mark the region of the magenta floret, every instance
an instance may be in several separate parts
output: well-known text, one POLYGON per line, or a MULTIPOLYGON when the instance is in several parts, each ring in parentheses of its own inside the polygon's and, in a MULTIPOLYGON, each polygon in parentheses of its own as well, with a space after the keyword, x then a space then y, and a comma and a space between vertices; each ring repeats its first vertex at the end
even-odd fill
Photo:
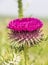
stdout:
POLYGON ((42 21, 36 18, 20 18, 22 19, 17 19, 10 21, 7 27, 12 30, 19 31, 32 31, 42 28, 43 24, 42 21))

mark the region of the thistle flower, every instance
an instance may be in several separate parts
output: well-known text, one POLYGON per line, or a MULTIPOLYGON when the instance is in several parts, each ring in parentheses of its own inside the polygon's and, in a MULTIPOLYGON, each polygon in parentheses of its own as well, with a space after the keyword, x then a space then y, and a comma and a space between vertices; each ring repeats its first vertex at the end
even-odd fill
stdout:
POLYGON ((43 25, 42 21, 36 18, 20 18, 22 19, 17 19, 10 21, 7 27, 10 31, 9 36, 10 39, 14 42, 16 42, 15 44, 13 45, 16 45, 17 42, 17 44, 22 46, 22 45, 26 44, 25 45, 31 46, 40 42, 42 39, 43 34, 41 33, 41 29, 43 25))

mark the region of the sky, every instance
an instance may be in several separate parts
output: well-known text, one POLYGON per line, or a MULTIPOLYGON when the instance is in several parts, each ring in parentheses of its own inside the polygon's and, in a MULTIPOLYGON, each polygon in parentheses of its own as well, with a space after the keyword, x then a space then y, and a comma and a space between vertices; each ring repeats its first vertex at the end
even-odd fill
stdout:
MULTIPOLYGON (((24 11, 24 16, 28 16, 32 15, 39 16, 48 16, 48 0, 22 0, 23 4, 23 11, 24 9, 23 13, 24 11)), ((17 0, 0 0, 0 15, 15 16, 18 16, 18 7, 17 0)))

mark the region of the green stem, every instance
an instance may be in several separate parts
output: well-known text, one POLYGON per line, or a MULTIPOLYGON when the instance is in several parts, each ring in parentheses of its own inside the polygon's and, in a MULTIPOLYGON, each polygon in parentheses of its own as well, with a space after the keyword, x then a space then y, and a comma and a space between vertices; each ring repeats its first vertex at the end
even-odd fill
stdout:
POLYGON ((18 0, 18 10, 19 8, 18 12, 18 16, 19 18, 23 17, 23 9, 22 0, 18 0))
POLYGON ((25 65, 29 65, 28 62, 28 57, 27 52, 28 50, 27 46, 24 46, 24 53, 25 65))
POLYGON ((24 53, 25 65, 27 65, 27 63, 26 52, 24 48, 24 53))

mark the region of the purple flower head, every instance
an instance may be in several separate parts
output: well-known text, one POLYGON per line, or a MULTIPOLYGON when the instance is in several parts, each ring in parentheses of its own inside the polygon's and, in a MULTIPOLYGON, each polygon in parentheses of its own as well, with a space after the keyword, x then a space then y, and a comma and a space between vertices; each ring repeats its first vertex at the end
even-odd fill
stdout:
MULTIPOLYGON (((20 18, 22 19, 17 19, 10 21, 7 27, 9 30, 10 28, 9 38, 13 40, 11 41, 14 41, 18 43, 19 43, 19 46, 21 42, 21 46, 25 44, 27 44, 29 46, 39 43, 42 39, 43 34, 40 32, 42 32, 41 29, 43 25, 42 21, 36 18, 20 18), (25 42, 25 43, 24 44, 24 42, 25 42)), ((15 44, 14 45, 15 47, 15 44)))
POLYGON ((8 26, 9 29, 16 31, 32 31, 42 28, 43 24, 42 21, 38 20, 40 19, 34 18, 24 18, 20 19, 16 19, 11 21, 10 22, 8 26))

